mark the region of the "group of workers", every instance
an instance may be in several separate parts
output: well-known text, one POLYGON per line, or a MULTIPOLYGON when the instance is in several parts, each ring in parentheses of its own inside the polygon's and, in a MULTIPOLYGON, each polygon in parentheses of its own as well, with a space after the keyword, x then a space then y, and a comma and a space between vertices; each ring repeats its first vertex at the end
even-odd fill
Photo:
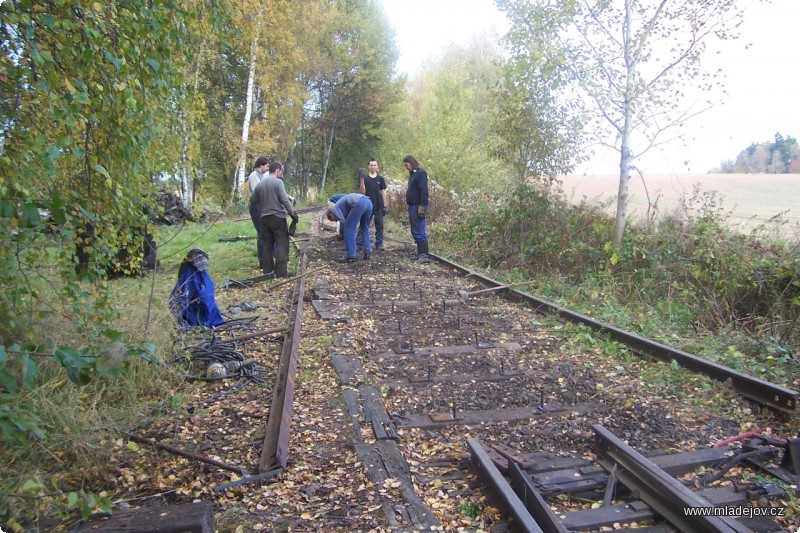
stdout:
MULTIPOLYGON (((247 180, 250 191, 250 215, 258 236, 258 259, 264 274, 269 277, 291 277, 293 273, 288 272, 289 238, 293 235, 299 218, 293 206, 293 199, 287 193, 282 179, 283 165, 262 156, 256 160, 254 169, 247 180), (292 219, 291 225, 287 225, 287 216, 292 219)), ((357 261, 357 246, 363 246, 363 259, 370 260, 372 251, 369 226, 373 218, 375 222, 375 250, 383 251, 383 220, 388 210, 385 179, 378 173, 378 161, 370 159, 366 170, 359 169, 359 193, 340 193, 331 197, 332 206, 325 212, 328 220, 340 223, 340 232, 347 253, 338 262, 348 263, 357 261)), ((209 255, 198 247, 190 251, 181 265, 177 282, 170 296, 170 307, 183 331, 193 326, 216 327, 224 322, 214 298, 214 284, 208 272, 209 255)), ((425 220, 428 213, 428 177, 426 172, 410 154, 403 159, 404 166, 409 173, 406 200, 412 235, 417 245, 417 263, 429 263, 425 220)))
MULTIPOLYGON (((268 158, 262 156, 256 160, 255 167, 248 179, 250 194, 250 215, 258 237, 257 247, 259 263, 264 274, 271 277, 288 277, 293 274, 288 272, 289 238, 299 219, 293 207, 293 201, 287 193, 282 179, 283 165, 277 161, 270 162, 268 158), (287 225, 287 214, 292 220, 292 227, 287 225)), ((363 260, 371 259, 372 249, 369 227, 373 218, 375 229, 375 250, 383 251, 384 217, 388 211, 385 179, 378 172, 378 162, 374 159, 370 159, 366 170, 358 169, 360 193, 338 194, 331 197, 333 205, 327 209, 325 216, 330 221, 340 223, 340 233, 344 242, 346 255, 337 260, 342 263, 357 262, 357 247, 363 247, 363 260)), ((409 173, 406 195, 406 201, 412 236, 417 246, 417 263, 429 263, 426 224, 428 212, 428 174, 412 155, 403 157, 403 165, 409 173)))

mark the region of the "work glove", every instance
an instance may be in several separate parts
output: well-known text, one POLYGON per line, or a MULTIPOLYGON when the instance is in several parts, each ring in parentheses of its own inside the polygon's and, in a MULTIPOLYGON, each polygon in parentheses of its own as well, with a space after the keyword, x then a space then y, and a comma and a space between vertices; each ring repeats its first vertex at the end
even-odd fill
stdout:
POLYGON ((299 223, 299 216, 295 213, 294 212, 291 216, 291 218, 293 222, 296 226, 297 223, 299 223))
POLYGON ((419 205, 417 209, 417 215, 419 219, 425 219, 425 211, 424 206, 420 205, 419 205))
POLYGON ((297 219, 293 219, 293 220, 288 229, 288 234, 290 237, 294 237, 295 235, 296 230, 297 226, 297 219))
POLYGON ((385 205, 382 209, 382 213, 384 216, 386 215, 388 211, 388 207, 386 206, 385 205))
POLYGON ((289 199, 293 205, 296 205, 296 198, 290 195, 287 195, 289 199))

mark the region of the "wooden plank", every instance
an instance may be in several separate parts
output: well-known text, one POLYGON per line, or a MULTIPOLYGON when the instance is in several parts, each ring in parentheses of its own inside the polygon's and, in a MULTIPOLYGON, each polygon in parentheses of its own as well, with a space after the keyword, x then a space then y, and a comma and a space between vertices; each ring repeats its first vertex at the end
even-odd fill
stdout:
POLYGON ((421 302, 418 300, 377 300, 374 302, 363 300, 356 302, 350 302, 346 300, 350 307, 357 308, 382 308, 399 309, 416 308, 420 306, 421 302))
POLYGON ((360 382, 359 376, 363 376, 363 369, 358 356, 352 356, 336 353, 331 354, 331 363, 342 385, 355 386, 360 382))
POLYGON ((648 507, 641 509, 637 509, 629 505, 614 505, 612 506, 581 510, 566 513, 562 519, 562 523, 569 531, 584 531, 604 527, 611 526, 616 523, 623 524, 652 520, 655 515, 652 509, 648 507))
POLYGON ((397 428, 410 428, 435 429, 455 425, 475 425, 486 422, 520 421, 549 416, 558 416, 575 412, 582 413, 590 411, 590 407, 585 405, 579 405, 563 407, 553 404, 541 410, 534 407, 523 407, 507 409, 494 409, 457 412, 457 419, 453 419, 451 413, 433 413, 440 416, 441 422, 436 422, 431 418, 431 414, 417 414, 407 415, 395 422, 397 428))
POLYGON ((72 530, 80 533, 93 532, 108 533, 112 532, 163 533, 213 533, 215 529, 215 522, 212 503, 208 501, 202 501, 185 504, 144 508, 126 511, 118 511, 110 516, 93 519, 78 525, 72 530))
POLYGON ((573 457, 562 457, 554 456, 548 452, 543 453, 539 453, 523 454, 538 465, 528 473, 532 474, 543 473, 558 470, 573 468, 580 468, 590 466, 593 464, 585 459, 573 457))
POLYGON ((375 436, 377 440, 398 439, 395 425, 390 418, 378 390, 373 387, 363 385, 358 389, 361 395, 363 412, 366 420, 372 425, 375 436))
POLYGON ((519 351, 523 348, 519 343, 513 342, 500 342, 496 343, 485 343, 478 346, 473 344, 463 345, 439 346, 414 346, 414 350, 411 354, 404 351, 408 346, 397 347, 393 351, 385 352, 371 356, 372 360, 377 363, 383 363, 391 361, 405 360, 411 358, 418 358, 427 357, 432 355, 443 356, 452 356, 482 353, 492 350, 519 351))
POLYGON ((352 425, 353 425, 354 439, 355 443, 363 443, 363 439, 361 435, 361 426, 360 419, 361 412, 357 396, 357 391, 350 389, 343 389, 342 393, 345 403, 348 408, 349 413, 352 425))
POLYGON ((507 459, 490 447, 484 445, 484 451, 487 456, 493 463, 497 469, 503 473, 508 473, 509 463, 508 459, 507 459))
POLYGON ((403 380, 398 379, 381 381, 379 385, 386 385, 402 387, 405 386, 425 384, 450 383, 494 382, 500 382, 523 376, 531 376, 540 375, 541 372, 530 371, 525 373, 519 372, 494 373, 474 375, 469 374, 457 375, 438 375, 433 373, 429 380, 427 375, 415 375, 403 380))
POLYGON ((323 301, 317 300, 312 300, 311 303, 312 307, 317 313, 319 317, 323 320, 333 320, 334 316, 329 312, 328 313, 327 307, 323 301))
MULTIPOLYGON (((552 495, 580 491, 594 490, 604 487, 607 482, 607 471, 599 465, 577 467, 536 473, 535 478, 540 487, 543 494, 552 495)), ((728 458, 731 450, 727 447, 719 447, 650 457, 649 460, 669 474, 675 476, 680 476, 704 466, 711 466, 728 458)))
POLYGON ((389 477, 382 460, 374 445, 369 443, 354 443, 354 448, 360 461, 366 470, 367 478, 373 483, 378 486, 382 486, 383 482, 389 477))
POLYGON ((384 511, 390 520, 394 520, 395 506, 400 505, 405 518, 416 525, 423 525, 427 530, 440 527, 440 523, 415 492, 407 464, 397 448, 396 441, 382 441, 374 444, 358 443, 354 446, 357 455, 366 469, 367 477, 371 482, 380 487, 387 479, 392 478, 402 483, 402 494, 406 503, 394 502, 394 506, 385 506, 384 511))
POLYGON ((437 528, 441 525, 432 512, 416 494, 408 464, 398 449, 395 441, 378 441, 375 446, 382 460, 388 476, 402 483, 402 493, 408 505, 406 507, 412 522, 423 526, 427 529, 437 528))

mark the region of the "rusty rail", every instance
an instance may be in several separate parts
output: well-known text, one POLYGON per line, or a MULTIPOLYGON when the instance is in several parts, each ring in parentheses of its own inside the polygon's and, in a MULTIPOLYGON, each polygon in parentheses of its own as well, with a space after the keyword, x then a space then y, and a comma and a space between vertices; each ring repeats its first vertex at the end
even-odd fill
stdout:
POLYGON ((468 439, 468 445, 470 449, 472 466, 481 480, 489 489, 496 500, 513 519, 518 530, 528 533, 542 533, 543 531, 531 515, 524 504, 506 481, 485 451, 481 442, 476 439, 468 439))
POLYGON ((798 411, 799 392, 787 388, 729 368, 672 347, 667 346, 601 322, 579 313, 571 311, 521 291, 509 288, 500 288, 503 284, 464 266, 430 252, 429 256, 444 265, 471 276, 492 287, 498 287, 498 292, 506 295, 512 299, 526 302, 538 312, 544 314, 550 313, 569 321, 585 325, 600 333, 607 334, 614 340, 626 345, 634 352, 658 360, 668 362, 674 360, 689 370, 707 375, 713 379, 723 382, 730 380, 735 390, 741 395, 762 404, 787 413, 794 413, 798 411))
POLYGON ((160 443, 152 439, 144 438, 133 434, 125 433, 125 436, 130 440, 142 444, 149 445, 180 456, 198 461, 215 466, 224 470, 231 471, 239 474, 245 476, 247 475, 247 471, 244 467, 233 465, 178 448, 160 443))
POLYGON ((298 271, 300 275, 297 280, 293 298, 293 302, 288 330, 285 335, 279 364, 273 394, 259 468, 259 473, 263 473, 279 467, 285 469, 288 458, 288 449, 294 391, 297 368, 297 354, 300 341, 304 302, 304 296, 305 272, 307 268, 307 254, 304 252, 299 263, 298 271))

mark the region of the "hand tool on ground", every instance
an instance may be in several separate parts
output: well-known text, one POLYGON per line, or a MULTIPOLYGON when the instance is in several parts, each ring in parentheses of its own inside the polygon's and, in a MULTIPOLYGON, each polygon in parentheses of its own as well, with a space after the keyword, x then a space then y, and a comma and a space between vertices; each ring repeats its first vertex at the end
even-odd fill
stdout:
POLYGON ((213 379, 220 379, 234 374, 244 367, 255 364, 258 360, 254 359, 247 359, 242 361, 235 360, 223 362, 225 363, 216 362, 209 364, 206 371, 206 377, 213 379))
POLYGON ((463 289, 459 289, 458 293, 462 300, 462 301, 466 302, 470 297, 478 294, 490 292, 504 289, 508 288, 521 286, 531 284, 537 280, 533 280, 525 282, 511 284, 507 284, 480 290, 472 291, 467 291, 463 289))

